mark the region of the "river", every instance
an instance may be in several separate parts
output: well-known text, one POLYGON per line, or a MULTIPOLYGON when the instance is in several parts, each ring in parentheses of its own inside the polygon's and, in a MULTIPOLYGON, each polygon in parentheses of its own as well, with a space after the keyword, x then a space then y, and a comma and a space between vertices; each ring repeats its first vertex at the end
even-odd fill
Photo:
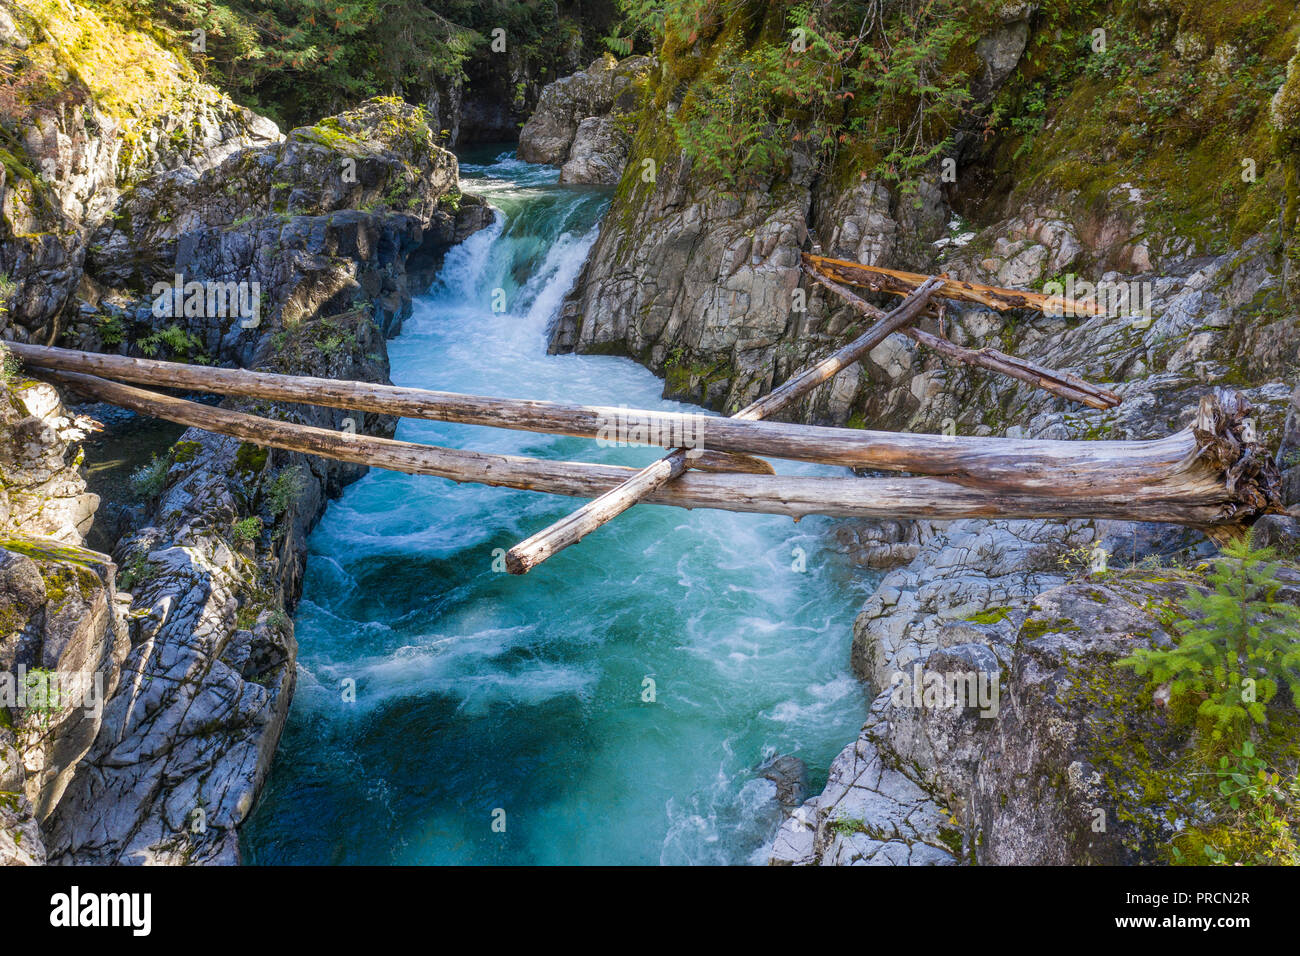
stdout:
MULTIPOLYGON (((775 753, 805 759, 818 786, 835 753, 856 736, 865 715, 865 695, 848 670, 852 620, 875 582, 829 545, 832 521, 639 506, 522 578, 499 572, 501 551, 578 506, 574 499, 373 470, 332 502, 310 540, 308 569, 297 614, 298 686, 272 774, 241 840, 249 864, 729 864, 758 862, 781 817, 773 785, 755 769, 775 753)), ((558 185, 556 169, 524 164, 500 148, 461 158, 463 186, 502 210, 495 224, 449 252, 438 281, 388 348, 397 384, 492 395, 694 411, 661 398, 662 381, 630 360, 605 356, 547 356, 545 328, 576 278, 610 197, 608 190, 558 185), (505 291, 505 312, 493 312, 493 289, 505 291)), ((654 449, 599 448, 594 441, 402 419, 399 439, 504 453, 638 465, 658 457, 654 449)), ((787 473, 830 473, 812 466, 777 465, 787 473)))

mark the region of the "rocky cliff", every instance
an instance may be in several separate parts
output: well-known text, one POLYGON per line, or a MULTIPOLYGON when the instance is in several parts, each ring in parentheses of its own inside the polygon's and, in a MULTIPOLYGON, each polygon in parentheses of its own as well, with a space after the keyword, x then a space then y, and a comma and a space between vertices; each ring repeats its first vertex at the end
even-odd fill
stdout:
MULTIPOLYGON (((31 118, 30 135, 6 155, 0 260, 10 277, 0 335, 74 347, 373 381, 387 381, 386 337, 396 332, 448 247, 492 220, 488 206, 460 192, 455 157, 438 147, 425 113, 393 99, 377 100, 281 136, 272 124, 232 104, 149 37, 70 4, 9 4, 0 26, 24 77, 76 67, 56 96, 34 81, 19 103, 31 118), (142 71, 151 84, 133 99, 112 56, 124 46, 145 51, 164 67, 142 71), (222 308, 180 307, 186 287, 230 293, 222 308)), ((215 863, 238 861, 237 831, 265 778, 292 696, 296 651, 290 616, 299 593, 307 535, 330 498, 364 469, 291 455, 192 430, 136 476, 145 503, 104 514, 119 536, 111 558, 80 547, 96 512, 71 445, 97 423, 66 413, 51 385, 28 381, 6 363, 0 558, 6 583, 0 605, 5 672, 96 674, 103 706, 84 713, 64 699, 8 704, 2 757, 6 800, 0 846, 11 862, 215 863)), ((377 416, 261 404, 256 412, 332 428, 391 435, 395 421, 377 416)))

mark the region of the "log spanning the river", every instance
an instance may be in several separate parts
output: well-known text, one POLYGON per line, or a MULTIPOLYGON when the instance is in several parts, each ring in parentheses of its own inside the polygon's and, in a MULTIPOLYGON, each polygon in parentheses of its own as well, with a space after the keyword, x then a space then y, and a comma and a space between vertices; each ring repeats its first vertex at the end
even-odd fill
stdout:
MULTIPOLYGON (((672 412, 468 395, 371 383, 209 367, 8 342, 7 347, 34 369, 51 369, 283 403, 299 403, 432 420, 598 439, 616 433, 636 435, 633 442, 673 448, 688 434, 711 452, 757 455, 856 468, 929 475, 991 490, 1087 497, 1123 493, 1136 486, 1158 484, 1174 489, 1189 473, 1189 462, 1202 452, 1192 426, 1164 438, 1140 441, 1066 441, 937 435, 823 427, 672 412)), ((1264 448, 1246 443, 1222 458, 1225 472, 1238 461, 1266 457, 1264 448)), ((712 459, 702 455, 692 466, 753 471, 757 465, 742 466, 743 459, 712 459)), ((1238 422, 1202 431, 1240 430, 1238 422)), ((1234 405, 1241 421, 1248 414, 1234 405)))
MULTIPOLYGON (((1063 468, 1055 490, 1028 491, 1011 486, 983 487, 940 478, 844 478, 689 472, 648 494, 646 503, 801 517, 814 514, 842 517, 951 519, 962 518, 1097 518, 1178 523, 1210 530, 1247 524, 1263 513, 1280 510, 1277 468, 1261 447, 1244 439, 1242 426, 1251 408, 1235 391, 1225 390, 1203 397, 1191 432, 1192 446, 1175 473, 1102 491, 1063 468)), ((638 470, 623 467, 489 454, 424 445, 291 423, 197 403, 79 373, 43 372, 50 379, 92 397, 145 414, 261 445, 409 473, 435 475, 453 480, 591 498, 624 484, 638 470)), ((1127 454, 1158 443, 1097 442, 1076 444, 1107 446, 1115 469, 1126 470, 1127 454)), ((1004 475, 1014 470, 1014 452, 1009 452, 1010 461, 994 470, 1004 475)), ((993 439, 983 440, 1008 446, 1034 444, 993 439)))
MULTIPOLYGON (((900 333, 933 350, 945 359, 1003 374, 1043 389, 1068 400, 1104 410, 1118 406, 1123 400, 1117 393, 1094 385, 1072 373, 1053 370, 991 348, 975 350, 961 347, 942 336, 920 330, 912 325, 899 329, 900 333)), ((822 272, 806 259, 802 268, 816 282, 843 299, 865 317, 877 319, 886 314, 822 272)))
MULTIPOLYGON (((298 403, 414 418, 598 439, 617 434, 636 436, 626 441, 671 449, 680 446, 684 435, 693 437, 694 450, 764 456, 855 468, 939 476, 988 487, 1069 494, 1125 488, 1139 481, 1169 481, 1182 471, 1184 459, 1197 451, 1191 428, 1165 438, 1145 441, 1057 441, 918 434, 816 426, 685 413, 469 395, 372 383, 202 366, 9 342, 7 347, 31 367, 67 371, 161 387, 178 388, 284 403, 298 403)), ((691 466, 743 470, 737 461, 701 457, 691 460, 691 466)))
MULTIPOLYGON (((572 545, 648 496, 652 492, 679 477, 686 470, 692 452, 685 448, 677 448, 665 457, 641 470, 626 482, 514 546, 505 555, 506 570, 514 574, 524 574, 547 558, 572 545)), ((856 339, 817 364, 792 377, 780 386, 730 417, 742 420, 760 420, 801 397, 859 360, 896 330, 909 325, 926 306, 942 280, 931 278, 919 286, 901 305, 856 339)))

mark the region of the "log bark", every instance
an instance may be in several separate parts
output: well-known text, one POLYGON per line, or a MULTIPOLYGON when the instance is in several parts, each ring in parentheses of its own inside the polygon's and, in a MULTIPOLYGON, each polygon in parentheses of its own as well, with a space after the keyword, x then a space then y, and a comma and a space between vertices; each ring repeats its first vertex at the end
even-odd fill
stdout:
MULTIPOLYGON (((679 447, 662 459, 641 470, 634 478, 585 505, 570 515, 517 544, 505 554, 506 569, 514 574, 524 574, 554 554, 578 542, 584 537, 683 473, 690 451, 679 447)), ((815 365, 794 376, 765 396, 730 417, 741 420, 760 420, 799 398, 857 361, 895 331, 914 321, 940 283, 938 279, 932 278, 922 284, 898 307, 861 336, 815 365)))
MULTIPOLYGON (((937 478, 842 478, 689 472, 646 496, 646 503, 801 517, 816 514, 844 517, 950 519, 969 517, 1002 518, 1103 518, 1177 523, 1205 528, 1246 524, 1266 511, 1279 511, 1277 467, 1240 438, 1243 421, 1251 406, 1234 393, 1224 392, 1203 398, 1195 430, 1196 447, 1175 474, 1100 494, 1070 487, 1069 472, 1059 475, 1061 493, 1028 492, 1022 489, 977 487, 937 478)), ((284 422, 196 403, 79 373, 43 372, 58 384, 136 412, 238 438, 250 443, 410 473, 435 475, 453 480, 591 498, 620 486, 638 473, 633 468, 496 455, 423 445, 284 422)), ((1110 446, 1112 464, 1122 471, 1135 442, 1084 443, 1110 446)))
MULTIPOLYGON (((1161 439, 1142 441, 1056 441, 933 435, 812 426, 606 406, 592 406, 466 395, 367 383, 206 367, 13 343, 7 346, 32 367, 80 372, 162 386, 178 387, 285 403, 301 403, 460 423, 599 439, 617 421, 644 427, 646 443, 673 448, 683 435, 693 435, 707 450, 781 458, 856 468, 938 476, 988 488, 1082 496, 1118 492, 1137 483, 1166 481, 1185 470, 1185 459, 1198 453, 1197 440, 1191 428, 1161 439)), ((726 470, 744 470, 734 461, 726 470)), ((703 458, 692 465, 706 467, 703 458)), ((1262 448, 1252 454, 1267 456, 1262 448)))

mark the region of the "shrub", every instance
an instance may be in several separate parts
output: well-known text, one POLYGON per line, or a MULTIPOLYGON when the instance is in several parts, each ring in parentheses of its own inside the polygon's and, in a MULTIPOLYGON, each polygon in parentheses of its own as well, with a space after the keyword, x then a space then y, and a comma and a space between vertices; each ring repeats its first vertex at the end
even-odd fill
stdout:
POLYGON ((97 330, 101 340, 106 346, 115 347, 125 339, 125 330, 119 316, 109 314, 98 316, 96 323, 97 330))
POLYGON ((1266 706, 1283 682, 1290 687, 1293 697, 1300 700, 1300 606, 1274 600, 1281 585, 1272 549, 1255 549, 1246 537, 1224 547, 1222 556, 1209 575, 1209 593, 1189 587, 1183 604, 1190 615, 1176 624, 1177 638, 1173 647, 1141 649, 1120 662, 1159 683, 1170 682, 1171 707, 1181 702, 1195 705, 1197 714, 1208 722, 1212 738, 1218 740, 1230 733, 1235 736, 1266 720, 1266 706))
POLYGON ((169 464, 166 459, 160 459, 155 453, 149 463, 140 466, 132 472, 129 480, 132 490, 140 497, 147 500, 159 495, 165 487, 169 464))
POLYGON ((1258 755, 1252 742, 1246 741, 1231 754, 1222 756, 1216 769, 1218 803, 1214 817, 1204 824, 1186 828, 1174 841, 1172 856, 1175 863, 1233 865, 1300 865, 1300 783, 1293 772, 1286 775, 1270 767, 1268 761, 1258 755))
MULTIPOLYGON (((875 3, 797 4, 786 13, 784 30, 766 32, 755 42, 735 32, 717 41, 720 48, 705 72, 691 81, 679 108, 668 120, 680 146, 698 168, 730 186, 751 187, 787 162, 797 144, 828 169, 842 150, 858 150, 868 162, 861 175, 879 175, 906 193, 915 192, 917 174, 943 154, 970 98, 967 73, 953 65, 977 38, 978 7, 965 0, 902 0, 887 14, 875 3)), ((696 59, 689 54, 702 33, 724 21, 743 21, 744 13, 693 0, 627 0, 622 35, 605 39, 619 53, 630 51, 632 38, 646 33, 656 38, 666 62, 687 66, 696 59)))
POLYGON ((255 515, 232 524, 232 535, 239 542, 252 542, 257 540, 262 530, 261 518, 255 515))
POLYGON ((24 680, 26 697, 29 703, 27 710, 39 717, 42 728, 48 728, 51 718, 59 713, 64 703, 58 675, 55 671, 43 668, 34 668, 26 672, 24 680))
POLYGON ((268 507, 273 517, 277 517, 289 508, 306 487, 306 479, 301 468, 298 465, 280 470, 270 485, 267 492, 268 507))
POLYGON ((117 576, 116 583, 118 590, 129 592, 137 585, 145 582, 151 578, 155 573, 148 560, 147 551, 140 550, 134 554, 128 564, 125 565, 117 576))
POLYGON ((152 333, 139 341, 138 345, 144 354, 150 356, 156 355, 160 349, 165 347, 170 357, 181 357, 188 358, 193 354, 201 352, 202 344, 198 337, 175 324, 171 324, 152 333))
POLYGON ((19 373, 21 369, 21 362, 10 350, 0 343, 0 383, 7 383, 13 380, 19 373))

